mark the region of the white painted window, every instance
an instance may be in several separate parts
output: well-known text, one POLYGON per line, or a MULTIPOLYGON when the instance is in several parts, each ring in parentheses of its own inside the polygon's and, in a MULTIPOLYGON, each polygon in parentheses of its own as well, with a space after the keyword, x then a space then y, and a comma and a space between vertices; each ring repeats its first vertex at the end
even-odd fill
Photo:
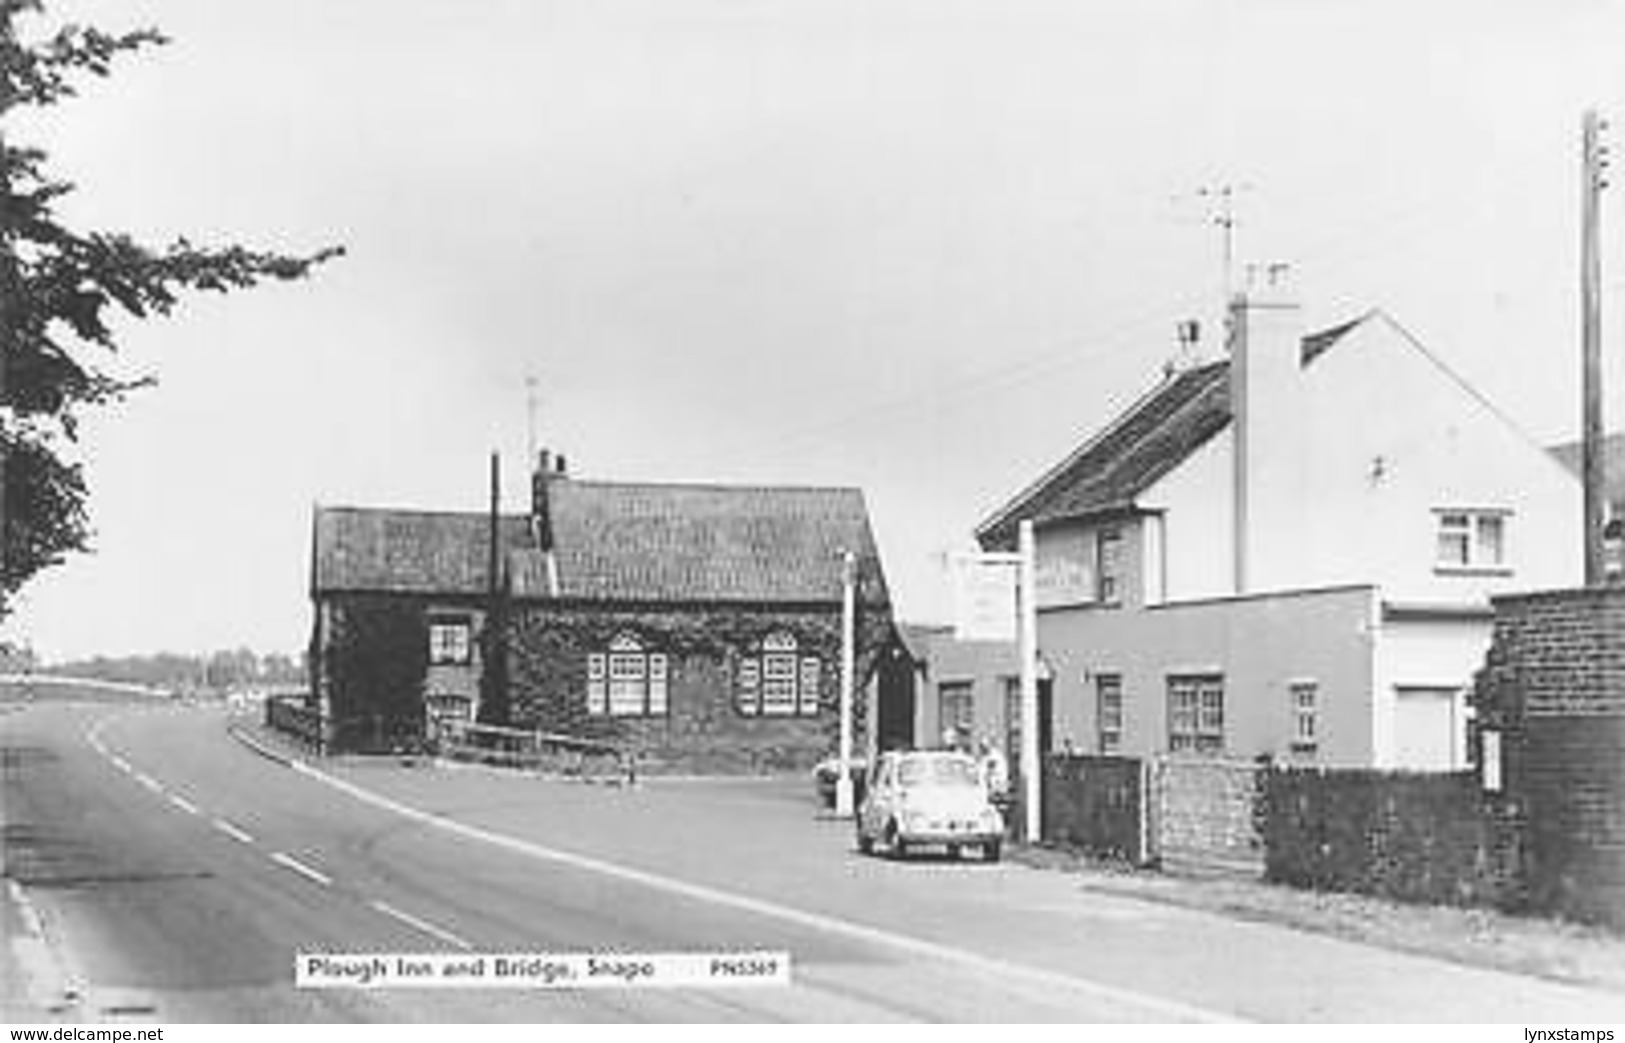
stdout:
POLYGON ((1436 510, 1437 528, 1435 561, 1440 571, 1499 571, 1508 569, 1507 538, 1508 512, 1502 510, 1462 509, 1436 510))
POLYGON ((656 653, 649 656, 648 665, 649 686, 648 713, 656 717, 666 715, 668 703, 668 668, 666 655, 656 653))
POLYGON ((1098 533, 1096 570, 1098 586, 1097 599, 1101 605, 1115 605, 1121 603, 1122 591, 1122 549, 1123 541, 1121 531, 1116 528, 1105 528, 1098 533))
POLYGON ((752 657, 741 660, 738 673, 737 696, 737 707, 741 713, 754 716, 760 711, 760 661, 752 657))
POLYGON ((623 633, 612 640, 607 653, 590 653, 587 657, 587 706, 589 714, 625 717, 664 716, 668 707, 668 669, 665 655, 648 653, 637 637, 623 633))
POLYGON ((817 715, 819 701, 821 668, 820 661, 815 657, 803 657, 801 661, 801 671, 798 695, 798 713, 805 715, 817 715))
POLYGON ((1175 675, 1168 678, 1168 717, 1169 749, 1173 752, 1221 752, 1224 747, 1224 691, 1222 675, 1175 675))
POLYGON ((758 654, 740 659, 734 700, 740 713, 750 716, 815 716, 819 710, 820 679, 822 674, 821 662, 817 657, 803 655, 795 636, 781 631, 768 635, 761 643, 758 654))
POLYGON ((588 654, 587 710, 590 715, 604 715, 608 713, 606 678, 607 674, 606 656, 600 653, 588 654))
POLYGON ((1095 678, 1097 702, 1097 742, 1098 752, 1104 755, 1114 755, 1120 752, 1124 727, 1124 716, 1122 678, 1117 674, 1097 674, 1095 678))
POLYGON ((1294 681, 1288 685, 1294 724, 1291 748, 1296 753, 1311 754, 1317 752, 1319 735, 1318 710, 1318 684, 1314 681, 1294 681))
POLYGON ((472 660, 472 625, 467 617, 431 617, 429 624, 429 663, 436 665, 468 665, 472 660))

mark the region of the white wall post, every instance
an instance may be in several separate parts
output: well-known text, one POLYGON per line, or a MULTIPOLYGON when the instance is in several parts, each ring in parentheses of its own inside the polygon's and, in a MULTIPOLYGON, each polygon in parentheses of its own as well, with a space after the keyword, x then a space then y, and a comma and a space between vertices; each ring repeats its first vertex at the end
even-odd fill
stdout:
POLYGON ((1040 799, 1041 787, 1038 737, 1036 562, 1034 530, 1031 520, 1022 520, 1019 526, 1019 622, 1018 629, 1020 672, 1021 721, 1021 773, 1023 784, 1024 839, 1031 844, 1041 838, 1040 799))
POLYGON ((839 818, 851 818, 854 814, 854 790, 851 774, 855 656, 855 556, 850 550, 842 554, 843 578, 843 601, 840 694, 839 748, 839 771, 835 788, 835 815, 839 818))

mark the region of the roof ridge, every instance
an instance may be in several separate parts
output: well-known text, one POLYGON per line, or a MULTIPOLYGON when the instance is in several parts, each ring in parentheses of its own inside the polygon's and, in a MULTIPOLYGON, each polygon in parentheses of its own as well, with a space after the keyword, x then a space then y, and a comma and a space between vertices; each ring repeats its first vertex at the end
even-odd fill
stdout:
MULTIPOLYGON (((317 503, 313 506, 317 514, 335 513, 411 515, 422 517, 458 518, 469 517, 488 518, 489 510, 456 510, 387 506, 341 505, 317 503)), ((524 519, 529 517, 528 511, 514 511, 499 511, 499 518, 524 519)))
MULTIPOLYGON (((1199 403, 1203 395, 1218 378, 1228 381, 1231 359, 1227 356, 1169 372, 1154 386, 1142 393, 1081 444, 1027 485, 973 529, 979 539, 1005 525, 1019 508, 1034 501, 1050 486, 1110 439, 1122 432, 1183 380, 1194 384, 1187 399, 1172 409, 1167 417, 1134 440, 1133 445, 1139 445, 1161 428, 1199 403)), ((1333 346, 1351 331, 1381 313, 1374 307, 1351 319, 1300 335, 1300 365, 1307 365, 1333 346)), ((1176 461, 1161 470, 1163 474, 1177 465, 1176 461)))
POLYGON ((602 488, 633 488, 722 491, 726 492, 739 491, 831 492, 856 493, 861 495, 863 487, 854 485, 824 485, 773 483, 734 483, 718 481, 691 482, 685 481, 646 481, 603 479, 580 479, 568 476, 556 479, 555 488, 588 486, 602 488))
POLYGON ((1138 415, 1161 395, 1165 394, 1180 381, 1197 374, 1207 377, 1221 369, 1228 371, 1229 359, 1219 359, 1167 374, 1155 386, 1144 391, 1079 446, 1024 488, 975 528, 974 533, 979 536, 1004 524, 1017 508, 1035 496, 1050 483, 1138 415))

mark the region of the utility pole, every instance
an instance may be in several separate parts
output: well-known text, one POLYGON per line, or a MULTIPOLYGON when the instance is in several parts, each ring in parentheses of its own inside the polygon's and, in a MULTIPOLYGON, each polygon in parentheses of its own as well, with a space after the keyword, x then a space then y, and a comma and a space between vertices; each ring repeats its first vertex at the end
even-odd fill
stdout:
POLYGON ((1605 146, 1598 140, 1605 125, 1594 110, 1586 110, 1582 120, 1581 269, 1582 393, 1582 464, 1584 548, 1584 576, 1587 587, 1604 583, 1603 516, 1605 496, 1602 451, 1603 434, 1601 358, 1601 279, 1598 240, 1602 189, 1606 186, 1603 173, 1607 165, 1605 146))
POLYGON ((1207 201, 1214 210, 1210 220, 1221 231, 1222 249, 1222 290, 1226 308, 1235 289, 1233 281, 1236 231, 1239 220, 1235 208, 1236 198, 1239 194, 1252 191, 1252 185, 1224 183, 1216 186, 1197 189, 1197 196, 1207 201))
POLYGON ((537 460, 538 443, 537 432, 537 417, 538 405, 537 392, 538 382, 534 374, 527 374, 525 381, 527 396, 526 406, 527 410, 527 426, 526 467, 535 468, 537 460))
POLYGON ((506 725, 509 721, 505 627, 506 621, 501 528, 501 498, 500 455, 494 450, 490 457, 490 495, 488 536, 487 613, 485 622, 480 677, 480 698, 477 717, 483 723, 506 725))

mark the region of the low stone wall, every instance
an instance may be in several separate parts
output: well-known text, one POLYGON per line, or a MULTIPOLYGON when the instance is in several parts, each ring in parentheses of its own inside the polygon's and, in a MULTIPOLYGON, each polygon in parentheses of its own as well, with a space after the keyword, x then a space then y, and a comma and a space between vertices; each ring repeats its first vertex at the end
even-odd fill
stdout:
POLYGON ((1150 762, 1151 791, 1155 796, 1150 808, 1151 849, 1154 857, 1166 866, 1260 876, 1264 868, 1263 846, 1257 820, 1261 766, 1254 762, 1192 756, 1159 756, 1150 762))

